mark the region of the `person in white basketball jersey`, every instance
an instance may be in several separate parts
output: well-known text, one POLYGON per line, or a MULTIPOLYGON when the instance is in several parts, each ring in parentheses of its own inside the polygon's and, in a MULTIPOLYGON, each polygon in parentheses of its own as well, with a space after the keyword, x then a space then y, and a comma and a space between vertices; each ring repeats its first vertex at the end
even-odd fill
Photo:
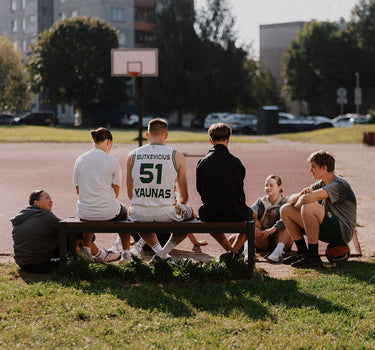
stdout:
MULTIPOLYGON (((146 134, 149 143, 130 152, 127 159, 127 177, 126 177, 128 196, 132 203, 128 210, 129 220, 150 222, 155 221, 180 221, 192 219, 196 216, 191 206, 186 204, 188 200, 188 188, 186 176, 186 161, 183 155, 165 144, 168 134, 168 123, 162 119, 154 119, 149 122, 146 134)), ((143 240, 152 248, 155 254, 152 261, 171 259, 168 253, 178 244, 186 238, 187 234, 173 234, 162 249, 157 237, 154 233, 152 234, 140 234, 143 240)))

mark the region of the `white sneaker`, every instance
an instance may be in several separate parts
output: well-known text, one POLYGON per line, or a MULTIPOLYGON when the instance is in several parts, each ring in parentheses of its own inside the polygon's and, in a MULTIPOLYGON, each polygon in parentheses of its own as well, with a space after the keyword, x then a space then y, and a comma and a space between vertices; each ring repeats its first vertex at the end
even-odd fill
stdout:
POLYGON ((116 252, 122 252, 123 250, 122 242, 119 236, 118 236, 116 240, 113 244, 113 245, 109 250, 109 251, 116 252))
POLYGON ((274 263, 278 263, 281 262, 284 252, 284 251, 279 249, 275 249, 266 259, 274 263))
POLYGON ((244 255, 244 262, 248 262, 248 241, 246 240, 244 244, 244 249, 242 254, 244 255))
POLYGON ((129 251, 123 251, 121 254, 121 258, 119 262, 119 265, 121 265, 132 261, 131 255, 129 251))
POLYGON ((141 256, 143 249, 141 245, 137 243, 136 242, 130 250, 130 252, 131 256, 132 256, 136 257, 141 256))
POLYGON ((120 252, 111 251, 105 250, 100 250, 105 254, 99 254, 99 256, 95 257, 95 261, 98 262, 110 262, 118 260, 120 257, 120 252))
POLYGON ((93 262, 95 261, 92 255, 91 250, 89 247, 83 246, 80 252, 77 253, 84 261, 93 262))

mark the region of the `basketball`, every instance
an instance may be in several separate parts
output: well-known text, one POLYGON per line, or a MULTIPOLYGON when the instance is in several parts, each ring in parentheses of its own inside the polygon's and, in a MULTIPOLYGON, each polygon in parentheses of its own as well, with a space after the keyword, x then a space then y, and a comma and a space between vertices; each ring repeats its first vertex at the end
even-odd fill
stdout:
POLYGON ((326 255, 327 259, 331 262, 340 262, 347 261, 350 255, 350 250, 348 246, 344 245, 333 246, 329 245, 326 251, 326 255))

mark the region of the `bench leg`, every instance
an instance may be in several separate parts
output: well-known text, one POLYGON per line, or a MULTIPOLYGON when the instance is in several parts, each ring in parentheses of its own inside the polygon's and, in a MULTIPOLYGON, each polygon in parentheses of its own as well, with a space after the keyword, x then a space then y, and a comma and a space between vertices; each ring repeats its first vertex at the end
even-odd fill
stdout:
POLYGON ((248 275, 249 279, 252 279, 254 274, 255 261, 254 257, 255 253, 255 230, 254 223, 249 223, 250 226, 248 232, 248 275))
POLYGON ((66 259, 67 251, 67 247, 66 249, 67 244, 67 240, 66 233, 61 231, 59 233, 59 252, 60 260, 58 270, 59 274, 64 275, 66 272, 66 265, 67 257, 66 259))

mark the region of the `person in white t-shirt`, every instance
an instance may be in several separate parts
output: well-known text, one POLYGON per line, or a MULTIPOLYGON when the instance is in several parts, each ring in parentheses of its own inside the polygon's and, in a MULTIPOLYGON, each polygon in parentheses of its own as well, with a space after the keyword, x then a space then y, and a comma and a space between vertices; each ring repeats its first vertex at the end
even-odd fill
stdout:
MULTIPOLYGON (((129 220, 150 222, 155 221, 180 221, 192 219, 196 216, 191 206, 186 204, 188 200, 188 188, 186 174, 186 161, 183 155, 165 144, 168 134, 168 123, 162 119, 154 119, 149 122, 146 134, 150 144, 138 148, 129 153, 127 160, 127 176, 126 176, 128 196, 132 203, 129 209, 129 220)), ((155 233, 151 234, 139 234, 152 249, 156 253, 151 261, 173 260, 168 254, 179 243, 186 238, 187 234, 179 233, 173 233, 162 249, 155 233)))
MULTIPOLYGON (((90 132, 94 142, 94 148, 77 158, 74 169, 73 181, 78 195, 77 208, 77 214, 80 219, 85 220, 125 220, 127 217, 127 211, 125 206, 121 204, 118 198, 121 184, 121 168, 118 160, 109 154, 112 148, 112 144, 113 140, 111 132, 105 128, 99 128, 90 132)), ((122 254, 121 263, 131 260, 129 251, 130 245, 130 234, 121 234, 122 246, 125 248, 123 252, 106 251, 97 247, 93 240, 94 233, 83 233, 83 240, 88 251, 92 253, 95 261, 106 262, 117 260, 122 254)))

